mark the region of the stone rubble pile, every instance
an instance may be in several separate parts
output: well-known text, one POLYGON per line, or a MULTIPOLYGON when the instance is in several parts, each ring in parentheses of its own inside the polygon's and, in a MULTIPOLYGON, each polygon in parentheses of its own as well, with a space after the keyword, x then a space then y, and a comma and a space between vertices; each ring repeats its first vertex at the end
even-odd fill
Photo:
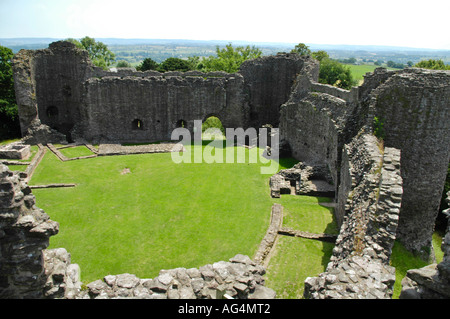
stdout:
POLYGON ((392 295, 392 290, 395 280, 395 268, 381 263, 368 256, 360 256, 354 255, 340 262, 337 267, 332 268, 328 271, 319 275, 318 277, 308 277, 305 281, 305 292, 304 297, 310 299, 390 299, 392 295))
POLYGON ((158 277, 151 279, 141 279, 132 274, 108 275, 101 280, 97 280, 88 284, 86 289, 81 290, 78 295, 72 295, 73 298, 82 299, 106 299, 125 298, 148 299, 221 299, 225 298, 248 299, 275 299, 275 291, 264 286, 264 279, 265 269, 251 260, 248 256, 238 254, 227 262, 222 261, 196 268, 179 268, 168 270, 161 270, 158 277))

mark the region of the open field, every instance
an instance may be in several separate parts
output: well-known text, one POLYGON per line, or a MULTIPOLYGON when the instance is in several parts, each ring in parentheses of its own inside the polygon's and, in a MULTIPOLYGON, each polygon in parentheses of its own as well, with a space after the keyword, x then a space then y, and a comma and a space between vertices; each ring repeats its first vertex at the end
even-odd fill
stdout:
MULTIPOLYGON (((279 236, 270 258, 267 268, 266 281, 266 285, 276 291, 278 298, 287 299, 298 299, 303 297, 304 286, 304 282, 307 277, 312 277, 324 272, 331 256, 334 244, 315 240, 285 236, 279 236)), ((288 227, 293 229, 316 233, 338 234, 338 228, 333 213, 333 208, 326 207, 319 205, 322 203, 329 203, 332 199, 319 197, 285 195, 276 201, 283 205, 284 209, 283 227, 288 227)))
POLYGON ((399 69, 389 68, 385 66, 378 66, 371 64, 365 64, 357 65, 349 64, 345 64, 345 66, 349 67, 352 75, 355 80, 357 81, 358 85, 361 85, 364 79, 364 75, 369 72, 373 72, 376 68, 381 67, 383 67, 389 70, 397 70, 399 69))

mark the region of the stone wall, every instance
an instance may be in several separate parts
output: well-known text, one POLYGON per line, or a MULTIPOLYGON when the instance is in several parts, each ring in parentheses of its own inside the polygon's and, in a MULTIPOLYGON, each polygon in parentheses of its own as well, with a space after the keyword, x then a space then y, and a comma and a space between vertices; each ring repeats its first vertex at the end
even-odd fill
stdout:
POLYGON ((26 174, 17 172, 13 173, 4 165, 0 164, 0 298, 43 298, 42 288, 46 281, 43 260, 43 250, 48 247, 49 237, 56 234, 59 228, 58 223, 50 220, 48 215, 35 206, 35 198, 25 181, 26 174))
POLYGON ((239 71, 243 76, 245 80, 245 91, 248 96, 250 112, 249 117, 249 125, 252 127, 260 127, 266 124, 270 124, 274 127, 278 127, 280 106, 287 101, 290 95, 292 87, 296 79, 299 74, 305 74, 317 80, 318 76, 319 66, 318 62, 310 58, 296 54, 279 54, 275 56, 267 56, 257 59, 245 61, 241 66, 239 71))
POLYGON ((450 156, 450 72, 419 69, 407 69, 392 76, 371 93, 374 98, 371 104, 374 114, 383 123, 384 135, 384 142, 386 146, 401 149, 402 153, 401 163, 404 192, 398 232, 398 237, 408 250, 418 253, 425 258, 433 259, 433 252, 431 240, 443 190, 450 156))
POLYGON ((223 299, 227 298, 240 299, 275 299, 275 292, 271 289, 264 287, 264 280, 262 276, 266 273, 263 267, 256 264, 247 256, 237 254, 227 262, 222 261, 196 268, 178 268, 170 270, 161 270, 158 276, 152 279, 141 279, 132 274, 109 275, 86 285, 87 289, 81 291, 75 298, 80 299, 100 299, 123 298, 152 299, 223 299))
MULTIPOLYGON (((86 51, 78 49, 72 43, 60 41, 51 44, 47 50, 22 50, 15 56, 13 65, 22 134, 35 134, 27 131, 37 119, 40 125, 45 125, 65 135, 68 141, 75 140, 93 142, 136 142, 168 140, 173 129, 182 125, 192 130, 194 120, 203 120, 212 115, 219 117, 225 127, 235 128, 252 126, 257 127, 268 123, 277 126, 279 108, 288 98, 293 84, 298 74, 309 74, 318 78, 318 63, 313 59, 290 54, 282 54, 272 57, 266 57, 246 62, 242 65, 240 73, 230 74, 223 72, 202 73, 197 71, 160 73, 155 71, 139 72, 132 69, 120 69, 115 72, 105 71, 93 65, 89 59, 86 51)), ((50 135, 47 140, 54 143, 59 142, 59 136, 50 135)))
POLYGON ((184 127, 193 130, 194 120, 205 120, 209 116, 213 115, 221 119, 224 127, 245 127, 246 105, 242 95, 243 79, 239 74, 225 77, 169 76, 135 77, 137 76, 92 78, 86 81, 84 85, 85 93, 82 110, 84 120, 76 128, 77 136, 94 142, 105 141, 133 142, 146 141, 170 140, 172 131, 177 127, 181 127, 180 121, 184 121, 184 127), (140 121, 139 127, 135 125, 135 121, 140 121))
POLYGON ((350 143, 345 145, 342 158, 341 179, 336 215, 342 225, 332 256, 325 272, 314 278, 308 278, 305 282, 305 297, 322 299, 327 298, 391 298, 395 279, 395 270, 389 266, 389 260, 396 233, 402 193, 402 180, 400 174, 400 151, 393 148, 383 148, 373 135, 362 132, 350 143))
MULTIPOLYGON (((431 238, 447 171, 450 154, 450 109, 448 104, 450 93, 450 72, 419 69, 407 69, 395 72, 377 68, 374 73, 366 75, 364 84, 347 91, 316 83, 311 77, 300 75, 297 79, 289 100, 280 108, 280 124, 281 140, 290 145, 293 157, 308 164, 319 163, 328 165, 336 188, 337 197, 341 189, 345 189, 340 180, 349 170, 341 156, 344 145, 350 142, 362 129, 369 133, 374 131, 374 118, 378 118, 382 128, 380 134, 385 146, 401 150, 401 172, 403 180, 403 198, 398 231, 398 237, 409 250, 419 254, 424 258, 432 258, 431 238)), ((337 219, 340 224, 343 219, 343 211, 338 209, 337 219)))
POLYGON ((335 110, 345 109, 345 101, 326 94, 318 93, 309 93, 300 99, 292 98, 282 106, 280 114, 280 136, 281 140, 287 141, 291 148, 293 157, 309 165, 320 165, 326 164, 329 168, 333 179, 334 185, 338 185, 339 164, 338 155, 340 149, 339 145, 343 143, 340 132, 342 128, 339 124, 339 120, 335 121, 331 114, 335 110))

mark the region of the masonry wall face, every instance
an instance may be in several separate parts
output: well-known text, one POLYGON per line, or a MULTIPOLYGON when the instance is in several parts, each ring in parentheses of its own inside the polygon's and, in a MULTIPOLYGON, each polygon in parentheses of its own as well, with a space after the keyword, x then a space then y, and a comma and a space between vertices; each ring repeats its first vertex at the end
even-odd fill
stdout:
POLYGON ((448 72, 417 70, 411 70, 393 76, 377 89, 374 93, 376 97, 375 114, 384 124, 384 137, 385 145, 394 147, 402 150, 401 163, 404 192, 398 232, 398 238, 410 249, 426 256, 430 253, 431 239, 435 221, 438 211, 450 157, 450 77, 448 72))
POLYGON ((79 130, 86 139, 91 140, 140 141, 170 140, 172 131, 183 121, 184 126, 192 131, 194 120, 203 120, 212 115, 217 116, 222 120, 224 127, 240 127, 244 125, 244 104, 240 96, 240 91, 243 81, 241 76, 237 75, 233 77, 227 78, 178 77, 180 76, 140 78, 136 77, 105 77, 101 79, 94 78, 86 81, 84 85, 85 93, 83 109, 83 117, 86 119, 79 130))
POLYGON ((32 51, 21 50, 15 57, 14 70, 22 133, 26 135, 34 120, 38 119, 44 124, 66 135, 68 140, 80 139, 92 142, 136 142, 168 140, 173 129, 181 123, 192 132, 194 120, 203 120, 212 115, 219 117, 225 127, 236 128, 240 127, 247 128, 253 124, 257 127, 267 123, 278 125, 279 106, 287 100, 296 76, 303 72, 318 72, 318 63, 309 58, 286 54, 250 61, 244 64, 240 73, 232 74, 221 72, 204 73, 193 71, 184 73, 176 72, 161 73, 153 71, 139 72, 126 69, 116 72, 108 72, 94 66, 89 59, 86 51, 80 50, 69 42, 55 42, 50 45, 49 49, 32 51))

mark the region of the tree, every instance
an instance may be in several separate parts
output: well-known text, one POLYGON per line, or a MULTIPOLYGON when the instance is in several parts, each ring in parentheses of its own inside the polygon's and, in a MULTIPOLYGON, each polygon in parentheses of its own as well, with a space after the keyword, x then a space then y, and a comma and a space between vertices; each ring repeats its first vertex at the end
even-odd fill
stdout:
POLYGON ((162 72, 173 71, 178 71, 185 72, 190 70, 190 68, 189 63, 185 60, 178 58, 173 58, 173 57, 167 59, 160 64, 158 68, 158 71, 162 72))
POLYGON ((390 60, 390 61, 387 62, 387 66, 393 68, 403 69, 404 67, 405 66, 401 63, 395 63, 395 62, 390 60))
POLYGON ((157 70, 159 66, 159 64, 150 58, 145 58, 140 65, 139 65, 135 68, 139 71, 156 70, 157 70))
POLYGON ((351 74, 350 68, 343 65, 337 61, 328 58, 324 58, 320 63, 319 76, 319 82, 325 84, 329 84, 340 88, 347 89, 351 89, 352 86, 356 84, 351 74))
POLYGON ((319 51, 314 52, 311 54, 313 58, 319 61, 319 62, 325 59, 329 58, 329 56, 327 52, 323 50, 319 50, 319 51))
POLYGON ((203 60, 199 65, 202 66, 202 71, 224 71, 229 73, 233 73, 238 71, 242 63, 247 60, 259 58, 262 54, 262 51, 258 48, 254 46, 251 47, 249 46, 244 47, 240 46, 234 48, 230 42, 225 48, 221 49, 217 45, 216 50, 217 56, 211 56, 203 60))
POLYGON ((303 43, 299 43, 299 44, 295 46, 295 48, 291 50, 291 53, 297 53, 301 55, 311 55, 311 51, 307 45, 303 43))
POLYGON ((88 54, 94 65, 107 69, 115 60, 115 55, 108 48, 104 43, 95 41, 95 39, 90 37, 86 36, 79 41, 75 39, 71 38, 65 40, 75 44, 79 48, 87 50, 88 54))
POLYGON ((14 86, 12 66, 11 62, 14 55, 12 50, 6 47, 0 46, 0 139, 20 137, 20 127, 16 102, 14 86))
POLYGON ((441 59, 438 60, 430 59, 428 60, 423 60, 415 64, 414 67, 430 69, 439 70, 450 70, 450 65, 446 65, 441 59))
POLYGON ((187 61, 191 70, 202 70, 204 67, 203 62, 202 64, 201 60, 199 56, 190 56, 192 57, 188 57, 187 61))
POLYGON ((122 61, 118 61, 116 65, 117 68, 130 68, 131 66, 132 65, 128 62, 124 60, 120 60, 122 61))

